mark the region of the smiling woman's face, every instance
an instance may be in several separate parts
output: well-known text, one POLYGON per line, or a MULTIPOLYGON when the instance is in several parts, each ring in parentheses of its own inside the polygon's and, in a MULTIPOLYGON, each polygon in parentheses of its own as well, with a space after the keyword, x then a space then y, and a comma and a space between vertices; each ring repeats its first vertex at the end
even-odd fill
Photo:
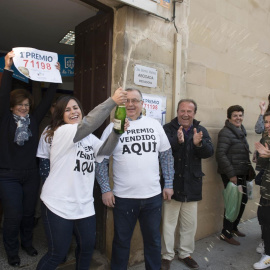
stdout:
POLYGON ((230 123, 237 127, 241 127, 243 120, 244 116, 243 112, 239 111, 233 111, 231 115, 231 117, 232 118, 228 119, 230 123))
POLYGON ((78 106, 77 102, 73 99, 71 99, 68 103, 65 110, 63 117, 64 122, 67 124, 74 124, 79 123, 82 119, 82 113, 79 106, 78 106))
POLYGON ((27 99, 23 100, 20 104, 17 104, 11 108, 10 109, 12 112, 14 114, 21 117, 26 117, 29 112, 30 105, 29 103, 29 99, 27 99))

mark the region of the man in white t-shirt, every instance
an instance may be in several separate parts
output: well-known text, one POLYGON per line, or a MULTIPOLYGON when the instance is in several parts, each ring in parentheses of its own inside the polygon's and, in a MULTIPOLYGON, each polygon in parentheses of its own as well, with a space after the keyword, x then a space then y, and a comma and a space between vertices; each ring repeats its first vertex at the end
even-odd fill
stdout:
MULTIPOLYGON (((126 270, 128 263, 131 238, 137 221, 139 219, 144 245, 145 268, 156 270, 161 268, 161 245, 160 228, 162 200, 159 172, 159 160, 161 165, 165 184, 163 191, 163 199, 170 200, 173 193, 173 174, 174 174, 172 153, 170 144, 166 135, 160 123, 156 120, 142 115, 143 102, 141 91, 134 89, 127 89, 127 99, 126 108, 127 116, 130 122, 130 127, 121 137, 113 153, 113 175, 114 187, 112 192, 109 184, 108 169, 107 165, 109 162, 108 158, 98 165, 96 171, 96 176, 102 191, 102 198, 103 202, 106 206, 113 207, 114 221, 114 237, 112 251, 111 270, 126 270)), ((105 130, 101 139, 105 141, 113 127, 113 122, 105 130)))

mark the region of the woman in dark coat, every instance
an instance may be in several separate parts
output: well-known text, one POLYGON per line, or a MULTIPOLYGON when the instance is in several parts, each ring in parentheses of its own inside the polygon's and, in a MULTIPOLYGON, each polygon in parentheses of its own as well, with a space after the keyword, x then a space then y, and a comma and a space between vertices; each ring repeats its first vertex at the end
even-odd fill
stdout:
POLYGON ((43 100, 32 113, 33 101, 32 97, 28 91, 21 89, 11 91, 12 87, 12 74, 11 67, 13 63, 14 52, 10 51, 5 57, 5 68, 3 73, 0 91, 0 147, 1 151, 0 160, 0 195, 2 202, 4 211, 3 240, 8 259, 8 263, 12 266, 20 266, 20 259, 18 255, 19 249, 19 233, 21 246, 30 256, 36 256, 38 253, 32 244, 35 206, 38 195, 39 185, 39 177, 36 159, 36 153, 39 140, 39 124, 49 109, 55 92, 57 88, 57 84, 52 83, 49 88, 43 100))
POLYGON ((225 188, 230 181, 236 185, 242 185, 243 191, 242 201, 239 213, 237 218, 234 222, 230 222, 224 215, 223 230, 220 238, 230 244, 235 245, 240 245, 240 243, 233 238, 233 234, 244 238, 245 234, 239 231, 237 227, 244 211, 247 200, 246 189, 246 181, 249 169, 250 162, 249 155, 249 146, 246 137, 246 131, 242 123, 244 115, 244 110, 240 105, 235 105, 227 108, 227 120, 225 121, 225 125, 218 134, 218 138, 216 154, 216 158, 218 165, 218 173, 220 173, 225 188))

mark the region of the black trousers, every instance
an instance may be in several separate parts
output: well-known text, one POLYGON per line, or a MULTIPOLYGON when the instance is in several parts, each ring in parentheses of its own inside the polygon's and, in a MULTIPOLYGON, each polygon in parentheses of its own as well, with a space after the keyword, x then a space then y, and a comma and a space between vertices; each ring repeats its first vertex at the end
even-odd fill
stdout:
POLYGON ((268 200, 264 198, 261 197, 260 201, 260 205, 259 205, 257 214, 258 216, 259 224, 261 225, 262 233, 262 238, 264 242, 265 252, 266 255, 270 256, 270 211, 270 200, 268 200))
MULTIPOLYGON (((237 176, 237 185, 242 185, 243 189, 243 193, 241 205, 237 219, 233 222, 228 221, 225 216, 225 210, 224 212, 224 216, 222 233, 225 237, 230 238, 232 238, 232 231, 236 231, 238 230, 237 227, 242 217, 248 199, 247 195, 246 184, 246 176, 237 176)), ((224 186, 225 189, 230 180, 229 179, 226 175, 222 174, 221 175, 224 186)))
POLYGON ((34 217, 36 201, 38 196, 39 184, 40 182, 37 168, 29 170, 0 170, 0 195, 2 202, 4 213, 3 235, 3 239, 5 250, 8 256, 13 256, 18 255, 19 247, 19 233, 21 240, 21 245, 28 247, 32 246, 32 242, 34 223, 34 217))

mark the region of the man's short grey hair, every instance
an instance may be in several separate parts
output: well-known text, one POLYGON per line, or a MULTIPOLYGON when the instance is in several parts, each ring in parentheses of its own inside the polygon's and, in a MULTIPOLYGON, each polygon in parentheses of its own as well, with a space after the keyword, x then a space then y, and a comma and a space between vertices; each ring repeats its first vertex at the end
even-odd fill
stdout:
POLYGON ((125 90, 129 92, 130 91, 137 91, 139 94, 141 98, 142 101, 143 99, 141 91, 135 88, 128 88, 125 90))
POLYGON ((181 99, 178 103, 177 111, 178 111, 180 104, 186 102, 195 104, 194 105, 194 113, 198 112, 197 111, 197 103, 192 99, 181 99))

